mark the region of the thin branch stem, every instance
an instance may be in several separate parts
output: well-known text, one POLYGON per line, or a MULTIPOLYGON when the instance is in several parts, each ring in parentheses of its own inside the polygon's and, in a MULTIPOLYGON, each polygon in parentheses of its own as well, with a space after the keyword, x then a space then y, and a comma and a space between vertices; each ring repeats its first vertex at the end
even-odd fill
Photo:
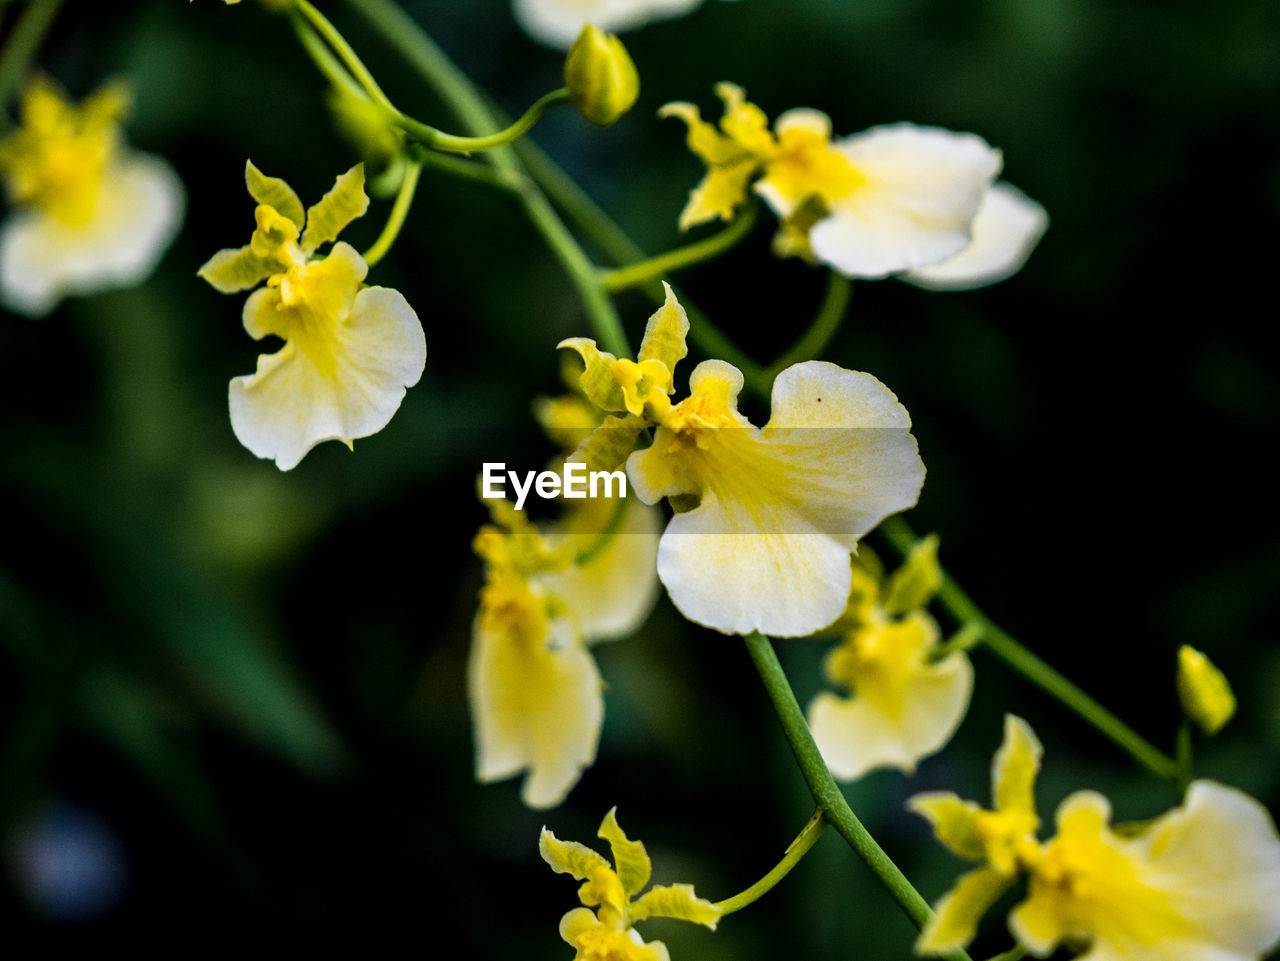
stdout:
POLYGON ((399 113, 382 90, 371 73, 343 36, 324 15, 319 12, 308 0, 295 0, 295 8, 314 28, 337 55, 351 75, 373 100, 388 110, 399 113))
POLYGON ((794 364, 819 357, 838 331, 847 314, 852 292, 852 280, 835 271, 828 271, 828 283, 823 301, 809 329, 785 352, 766 369, 765 375, 771 381, 783 370, 794 364))
POLYGON ((334 55, 331 49, 304 17, 295 12, 290 18, 294 31, 305 51, 319 70, 333 85, 352 97, 362 99, 366 97, 364 91, 347 70, 334 55))
POLYGON ((402 228, 414 197, 422 167, 420 163, 411 161, 407 165, 402 182, 384 228, 380 235, 362 256, 370 267, 382 259, 394 243, 402 228))
POLYGON ((498 132, 482 136, 471 137, 448 134, 396 111, 392 120, 413 140, 433 149, 449 153, 468 154, 488 151, 512 142, 524 134, 543 116, 552 109, 570 102, 568 88, 560 88, 541 97, 517 120, 498 132))
POLYGON ((814 845, 825 829, 826 823, 823 810, 818 807, 804 828, 788 847, 779 863, 757 882, 738 894, 716 903, 722 916, 733 913, 753 903, 778 884, 794 867, 814 845))
POLYGON ((602 279, 606 289, 612 293, 632 287, 662 279, 671 272, 715 258, 731 250, 750 233, 757 219, 759 203, 751 202, 723 229, 696 242, 630 265, 602 272, 602 279))
MULTIPOLYGON (((780 722, 785 736, 816 805, 822 810, 824 816, 870 869, 880 883, 919 930, 934 917, 930 907, 866 829, 851 809, 822 758, 809 730, 803 714, 769 639, 757 631, 745 637, 746 646, 780 722)), ((968 953, 958 950, 945 956, 955 961, 968 961, 968 953)))
POLYGON ((36 52, 54 20, 61 5, 61 0, 34 0, 19 17, 0 57, 0 129, 8 125, 8 113, 3 109, 29 69, 36 52))
MULTIPOLYGON (((1022 676, 1069 708, 1115 743, 1141 765, 1156 776, 1174 783, 1178 783, 1179 767, 1175 760, 1159 750, 1089 695, 995 624, 944 571, 943 582, 936 599, 959 624, 981 624, 983 631, 980 643, 1022 676)), ((886 537, 904 556, 918 539, 907 523, 899 516, 884 521, 880 529, 886 537)))

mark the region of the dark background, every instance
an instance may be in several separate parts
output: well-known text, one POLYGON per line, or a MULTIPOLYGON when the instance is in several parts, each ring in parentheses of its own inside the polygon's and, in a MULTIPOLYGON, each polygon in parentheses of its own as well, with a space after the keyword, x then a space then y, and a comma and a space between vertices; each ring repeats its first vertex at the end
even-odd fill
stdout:
MULTIPOLYGON (((569 957, 555 930, 576 889, 537 858, 538 827, 589 843, 609 806, 653 854, 657 882, 689 881, 714 900, 744 888, 772 865, 811 807, 741 643, 685 624, 664 598, 637 636, 595 649, 609 689, 600 758, 560 809, 531 813, 510 784, 476 786, 463 676, 480 570, 468 544, 484 515, 473 495, 481 460, 534 464, 549 451, 528 414, 530 398, 559 389, 556 341, 590 331, 563 275, 511 203, 476 186, 425 174, 405 234, 369 280, 402 290, 424 321, 427 369, 387 429, 347 450, 327 442, 285 475, 238 445, 226 419, 226 380, 253 370, 258 348, 239 327, 242 298, 217 295, 194 272, 215 249, 244 243, 253 222, 241 175, 246 156, 314 202, 357 157, 332 131, 319 80, 284 23, 251 3, 95 3, 67 2, 38 62, 78 98, 114 74, 136 85, 131 141, 174 162, 190 192, 186 228, 145 287, 69 301, 46 321, 0 316, 0 835, 6 927, 130 937, 287 923, 298 936, 347 927, 377 939, 403 933, 467 957, 569 957)), ((1241 786, 1275 810, 1280 799, 1280 662, 1275 623, 1280 561, 1274 474, 1265 466, 1280 406, 1273 336, 1280 196, 1280 8, 1268 0, 1214 4, 1128 0, 709 0, 690 16, 626 35, 644 85, 636 110, 604 132, 566 111, 547 118, 533 135, 651 252, 679 243, 674 220, 702 168, 684 149, 682 124, 653 118, 661 103, 688 98, 718 117, 712 83, 735 80, 771 117, 794 105, 821 107, 841 134, 900 119, 977 132, 1004 151, 1006 177, 1048 207, 1053 226, 1021 275, 984 291, 935 295, 893 281, 857 283, 851 315, 826 358, 881 377, 911 410, 929 477, 912 525, 942 534, 942 560, 995 619, 1164 748, 1180 719, 1172 682, 1177 645, 1196 644, 1226 669, 1240 697, 1240 716, 1197 756, 1197 773, 1241 786)), ((911 778, 879 772, 847 788, 853 807, 931 901, 963 870, 902 807, 910 793, 944 787, 986 802, 987 768, 1005 710, 1027 717, 1046 744, 1041 813, 1077 787, 1105 790, 1123 819, 1155 816, 1176 798, 1081 722, 979 651, 974 703, 954 742, 911 778)), ((908 957, 911 927, 836 837, 826 838, 783 886, 712 933, 668 921, 646 924, 677 958, 908 957)), ((767 362, 802 332, 822 295, 821 271, 769 255, 769 214, 731 257, 679 277, 688 294, 747 350, 767 362)), ((519 33, 503 0, 432 0, 404 6, 512 114, 559 82, 560 58, 519 33)), ((442 105, 337 3, 329 11, 403 110, 448 127, 442 105)), ((818 689, 821 642, 778 644, 803 704, 818 689)), ((380 202, 343 237, 363 249, 378 233, 389 204, 380 202)), ((619 305, 634 340, 651 307, 632 294, 619 305)), ((1010 945, 994 911, 975 958, 1010 945)))

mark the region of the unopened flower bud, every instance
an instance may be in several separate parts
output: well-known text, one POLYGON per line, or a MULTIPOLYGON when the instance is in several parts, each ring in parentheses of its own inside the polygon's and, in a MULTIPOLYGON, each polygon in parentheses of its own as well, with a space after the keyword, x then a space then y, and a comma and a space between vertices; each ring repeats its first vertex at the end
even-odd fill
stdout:
POLYGON ((1235 714, 1236 701, 1229 683, 1221 671, 1202 652, 1183 644, 1178 653, 1177 687, 1184 713, 1208 735, 1216 734, 1235 714))
POLYGON ((572 102, 585 118, 597 125, 606 126, 614 122, 634 105, 639 93, 639 77, 635 65, 625 47, 616 35, 604 32, 589 23, 583 29, 567 55, 564 70, 564 79, 572 102))

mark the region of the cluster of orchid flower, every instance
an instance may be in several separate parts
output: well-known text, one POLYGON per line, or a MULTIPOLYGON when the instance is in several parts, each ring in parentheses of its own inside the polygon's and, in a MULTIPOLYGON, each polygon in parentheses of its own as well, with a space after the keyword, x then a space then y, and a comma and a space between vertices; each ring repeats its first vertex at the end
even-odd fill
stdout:
MULTIPOLYGON (((480 780, 525 776, 521 798, 535 809, 559 805, 596 758, 604 715, 603 682, 588 645, 635 632, 654 604, 660 583, 684 618, 716 631, 745 637, 797 754, 821 759, 812 778, 851 780, 884 766, 907 772, 946 745, 968 710, 974 673, 965 651, 976 643, 1015 643, 978 618, 946 642, 929 606, 960 610, 938 561, 938 541, 896 530, 905 561, 890 574, 861 540, 917 500, 926 475, 906 409, 877 377, 811 358, 793 363, 771 378, 769 422, 757 428, 737 409, 745 373, 714 357, 691 369, 687 394, 673 401, 691 327, 687 310, 667 283, 633 361, 597 270, 573 274, 598 335, 564 340, 576 362, 569 395, 537 401, 534 414, 568 459, 627 474, 633 493, 567 503, 558 521, 538 525, 501 500, 473 543, 485 570, 467 672, 480 780), (766 637, 834 639, 824 665, 831 685, 801 717, 766 637)), ((245 166, 255 226, 247 246, 218 251, 199 272, 220 293, 249 291, 242 320, 251 337, 278 336, 285 345, 229 384, 230 425, 245 448, 288 471, 322 440, 353 441, 384 429, 425 368, 426 342, 416 314, 401 293, 364 282, 403 224, 420 172, 443 152, 529 205, 543 201, 535 185, 488 156, 562 101, 604 125, 631 107, 639 90, 636 69, 618 38, 590 24, 618 30, 691 10, 699 0, 514 0, 517 17, 539 41, 568 48, 566 84, 505 130, 451 136, 397 111, 335 28, 305 0, 275 0, 365 136, 398 151, 399 192, 384 235, 364 256, 336 237, 370 205, 360 164, 308 211, 285 182, 245 166)), ((978 863, 920 922, 919 953, 950 954, 968 945, 983 914, 1021 877, 1028 896, 1009 913, 1009 929, 1023 950, 1043 958, 1065 943, 1092 961, 1247 961, 1280 941, 1280 838, 1265 808, 1236 789, 1201 780, 1127 731, 1130 753, 1186 790, 1181 805, 1141 826, 1111 826, 1108 801, 1095 792, 1076 792, 1059 805, 1055 836, 1041 841, 1033 788, 1042 749, 1027 723, 1010 715, 992 770, 993 810, 938 792, 911 799, 948 849, 978 863)), ((777 215, 776 254, 803 257, 845 279, 897 278, 934 289, 971 289, 1018 272, 1047 226, 1045 210, 999 178, 1002 156, 978 136, 900 122, 834 140, 829 117, 813 109, 789 109, 772 123, 738 85, 719 83, 724 116, 712 126, 692 103, 669 103, 659 113, 685 123, 688 147, 707 169, 676 221, 681 230, 750 216, 757 196, 777 215)), ((180 183, 164 161, 127 152, 118 130, 128 97, 112 85, 75 107, 44 79, 26 87, 18 131, 0 143, 0 167, 18 210, 0 230, 0 294, 10 308, 41 315, 65 296, 140 281, 174 235, 183 208, 180 183)), ((820 810, 767 885, 713 904, 679 883, 649 889, 650 859, 608 813, 600 829, 614 860, 543 830, 540 852, 553 869, 584 882, 560 930, 580 961, 666 961, 665 946, 641 939, 633 924, 653 916, 715 926, 722 916, 749 904, 800 859, 827 822, 842 826, 843 809, 810 783, 820 810)), ((1189 719, 1212 735, 1236 707, 1228 683, 1204 656, 1186 647, 1179 656, 1178 691, 1189 719)), ((652 283, 698 256, 680 252, 627 268, 627 284, 652 283)), ((1057 695, 1070 684, 1037 659, 1035 682, 1057 695)), ((872 865, 901 902, 906 879, 872 865)), ((1072 686, 1071 703, 1085 714, 1093 702, 1072 686)))

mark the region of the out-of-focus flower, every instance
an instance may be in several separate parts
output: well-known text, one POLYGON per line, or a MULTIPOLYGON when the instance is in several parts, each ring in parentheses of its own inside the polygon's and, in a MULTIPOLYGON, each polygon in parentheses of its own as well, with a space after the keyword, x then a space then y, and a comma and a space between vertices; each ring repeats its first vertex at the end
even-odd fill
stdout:
POLYGON ((583 906, 567 912, 560 922, 561 937, 577 950, 573 961, 669 961, 669 953, 661 941, 644 942, 632 924, 645 918, 664 917, 701 924, 715 930, 722 909, 697 896, 691 884, 656 885, 637 898, 651 878, 651 863, 642 842, 629 840, 616 821, 616 809, 609 810, 597 834, 610 843, 614 865, 582 843, 561 841, 544 827, 540 836, 539 852, 556 873, 568 874, 583 883, 578 891, 583 906))
POLYGON ((683 15, 700 4, 702 0, 512 0, 516 19, 529 35, 545 45, 566 50, 572 45, 584 26, 591 23, 606 31, 619 32, 639 27, 653 20, 669 19, 683 15))
POLYGON ((280 336, 286 343, 277 353, 259 355, 256 374, 233 378, 229 390, 230 419, 238 440, 257 456, 275 461, 280 470, 291 470, 314 445, 333 438, 347 444, 383 429, 398 408, 407 388, 417 382, 425 365, 426 343, 417 315, 399 291, 362 284, 369 267, 350 245, 336 241, 327 257, 316 257, 317 248, 335 240, 342 228, 367 210, 362 164, 339 177, 333 189, 305 213, 296 193, 281 179, 266 177, 248 162, 245 183, 256 202, 256 229, 248 246, 219 251, 199 270, 199 275, 224 294, 268 284, 250 296, 244 307, 243 324, 252 337, 280 336))
POLYGON ((1183 645, 1178 652, 1177 688, 1184 713, 1208 735, 1214 735, 1235 715, 1236 699, 1229 683, 1224 674, 1201 652, 1187 645, 1183 645))
POLYGON ((639 77, 634 63, 625 47, 615 34, 607 33, 588 23, 570 49, 564 65, 564 81, 574 105, 591 123, 606 127, 632 108, 639 94, 639 77))
MULTIPOLYGON (((475 734, 477 777, 482 781, 500 780, 527 770, 521 797, 529 807, 546 808, 560 803, 595 758, 603 719, 602 681, 587 643, 631 634, 649 613, 658 590, 655 569, 659 524, 658 512, 632 498, 602 497, 573 500, 557 522, 539 527, 505 501, 490 501, 494 523, 480 529, 474 547, 485 562, 486 578, 474 631, 467 679, 475 734)), ((576 396, 541 401, 536 415, 553 438, 571 448, 600 420, 598 414, 576 396)))
POLYGON ((8 308, 34 317, 48 313, 65 296, 136 285, 151 273, 176 233, 186 204, 182 184, 168 163, 157 156, 128 151, 119 127, 131 99, 124 84, 110 83, 78 105, 70 103, 48 80, 36 80, 28 86, 21 102, 19 129, 0 143, 0 168, 11 202, 20 208, 0 225, 0 298, 8 308))
POLYGON ((844 611, 852 580, 850 556, 858 540, 888 516, 915 504, 925 475, 907 413, 892 392, 871 375, 816 361, 790 366, 774 380, 771 420, 757 429, 736 408, 744 378, 731 364, 716 360, 702 362, 691 373, 689 398, 672 405, 674 367, 686 352, 687 318, 668 287, 667 301, 650 319, 637 361, 617 359, 583 337, 562 342, 584 357, 583 391, 592 402, 615 415, 579 449, 586 456, 607 445, 611 455, 625 454, 646 424, 657 428, 652 445, 627 457, 626 468, 637 497, 652 504, 667 496, 679 511, 664 531, 658 554, 658 574, 678 609, 690 620, 729 634, 758 631, 779 636, 804 636, 828 626, 844 611))
POLYGON ((973 671, 966 655, 956 652, 934 661, 940 638, 938 626, 924 608, 937 590, 941 574, 936 559, 937 539, 933 536, 921 542, 887 584, 855 560, 853 590, 841 643, 828 654, 824 667, 831 682, 852 691, 851 698, 824 691, 811 702, 807 716, 815 741, 835 777, 852 780, 877 767, 894 767, 911 774, 917 762, 946 745, 965 714, 972 693, 973 671))
POLYGON ((1097 792, 1079 791, 1066 798, 1056 811, 1057 836, 1044 843, 1037 842, 1032 787, 1040 750, 1025 723, 1011 718, 1006 725, 1006 742, 997 758, 997 811, 984 811, 951 795, 921 795, 911 805, 930 819, 940 840, 961 856, 986 860, 986 865, 964 876, 943 900, 917 946, 922 953, 939 954, 964 946, 972 938, 978 920, 1020 872, 1029 878, 1028 896, 1009 913, 1009 928, 1020 944, 1036 957, 1049 957, 1061 943, 1080 948, 1086 961, 1255 961, 1280 943, 1280 838, 1267 811, 1255 800, 1233 788, 1205 780, 1192 782, 1182 805, 1149 822, 1119 831, 1110 827, 1110 802, 1097 792))
POLYGON ((950 289, 976 287, 1005 278, 1020 268, 1048 224, 1043 209, 1016 190, 991 186, 1002 165, 1001 155, 978 136, 906 123, 881 126, 832 142, 830 120, 823 112, 801 108, 782 113, 770 131, 766 115, 734 84, 722 83, 715 88, 726 106, 718 129, 702 119, 695 104, 680 102, 665 105, 659 115, 678 117, 688 125, 687 146, 709 167, 706 177, 693 191, 679 221, 682 229, 715 219, 728 219, 754 189, 782 220, 774 249, 780 256, 801 256, 827 265, 850 278, 881 278, 899 273, 921 285, 950 289))

